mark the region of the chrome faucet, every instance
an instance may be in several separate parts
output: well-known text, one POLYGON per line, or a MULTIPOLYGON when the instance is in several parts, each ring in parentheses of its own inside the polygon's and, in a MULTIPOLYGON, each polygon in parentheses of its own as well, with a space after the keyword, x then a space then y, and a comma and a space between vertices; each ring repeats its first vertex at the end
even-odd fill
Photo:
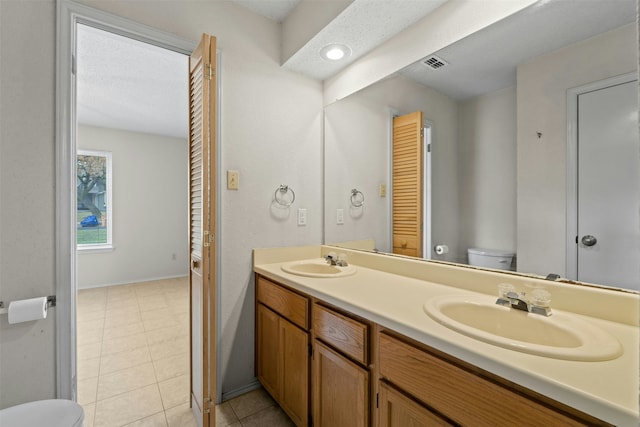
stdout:
POLYGON ((531 297, 527 299, 526 292, 517 292, 513 286, 508 284, 501 284, 499 287, 499 296, 496 302, 496 304, 531 313, 541 315, 548 317, 552 314, 551 309, 549 306, 551 298, 550 299, 550 294, 547 290, 540 288, 534 289, 531 293, 531 297))
POLYGON ((329 265, 345 267, 349 265, 348 264, 346 260, 346 255, 344 254, 336 255, 335 253, 331 252, 324 257, 327 262, 329 265))

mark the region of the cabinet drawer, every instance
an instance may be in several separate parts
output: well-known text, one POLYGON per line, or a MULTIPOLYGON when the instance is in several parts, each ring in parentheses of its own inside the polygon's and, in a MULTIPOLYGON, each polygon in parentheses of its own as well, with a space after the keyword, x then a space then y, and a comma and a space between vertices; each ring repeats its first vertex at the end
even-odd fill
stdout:
POLYGON ((569 426, 586 425, 564 414, 515 392, 388 335, 381 333, 379 337, 379 363, 381 376, 445 416, 462 425, 485 426, 511 425, 526 426, 569 426))
POLYGON ((307 298, 275 284, 261 276, 257 276, 256 284, 257 290, 257 300, 261 303, 267 306, 301 328, 308 330, 308 309, 309 303, 307 298))
POLYGON ((315 304, 313 310, 313 328, 315 337, 331 345, 353 359, 365 365, 368 363, 368 325, 351 318, 345 316, 321 305, 315 304))

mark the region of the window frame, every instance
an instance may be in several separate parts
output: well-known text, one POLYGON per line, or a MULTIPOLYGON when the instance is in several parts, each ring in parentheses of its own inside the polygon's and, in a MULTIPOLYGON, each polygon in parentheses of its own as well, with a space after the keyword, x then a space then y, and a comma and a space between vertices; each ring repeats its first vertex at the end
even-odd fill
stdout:
MULTIPOLYGON (((113 233, 112 185, 113 181, 112 168, 112 152, 108 151, 87 149, 77 149, 76 156, 76 166, 77 164, 77 156, 81 155, 88 156, 105 157, 106 179, 105 199, 106 203, 106 219, 107 243, 94 243, 78 244, 76 239, 76 251, 83 253, 94 253, 110 251, 114 249, 112 237, 113 233)), ((76 223, 77 221, 77 206, 76 208, 76 223)))

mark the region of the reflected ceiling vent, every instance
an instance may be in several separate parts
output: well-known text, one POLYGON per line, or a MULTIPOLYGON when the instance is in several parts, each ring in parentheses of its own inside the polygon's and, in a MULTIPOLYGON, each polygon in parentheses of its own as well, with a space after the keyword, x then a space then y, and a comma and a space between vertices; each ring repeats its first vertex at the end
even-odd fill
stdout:
POLYGON ((441 58, 435 55, 432 55, 423 60, 423 64, 430 68, 434 70, 437 70, 442 68, 450 64, 441 58))

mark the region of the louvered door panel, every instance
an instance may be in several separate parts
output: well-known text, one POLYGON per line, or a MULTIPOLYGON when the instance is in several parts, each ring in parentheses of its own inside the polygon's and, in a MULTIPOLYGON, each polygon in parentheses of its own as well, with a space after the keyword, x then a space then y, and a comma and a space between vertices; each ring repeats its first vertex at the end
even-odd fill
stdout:
POLYGON ((202 197, 202 89, 201 91, 203 73, 202 62, 199 62, 190 75, 190 151, 191 205, 191 235, 192 251, 201 253, 202 249, 201 242, 202 223, 201 219, 202 197))
POLYGON ((403 116, 394 118, 393 125, 393 245, 393 252, 405 255, 422 257, 422 249, 423 159, 422 137, 423 117, 420 111, 403 116))
POLYGON ((203 33, 201 41, 190 57, 189 68, 189 211, 190 283, 191 351, 191 404, 198 426, 209 427, 215 425, 215 419, 211 416, 215 394, 215 255, 211 237, 215 228, 215 112, 216 88, 213 72, 215 68, 216 38, 203 33))

